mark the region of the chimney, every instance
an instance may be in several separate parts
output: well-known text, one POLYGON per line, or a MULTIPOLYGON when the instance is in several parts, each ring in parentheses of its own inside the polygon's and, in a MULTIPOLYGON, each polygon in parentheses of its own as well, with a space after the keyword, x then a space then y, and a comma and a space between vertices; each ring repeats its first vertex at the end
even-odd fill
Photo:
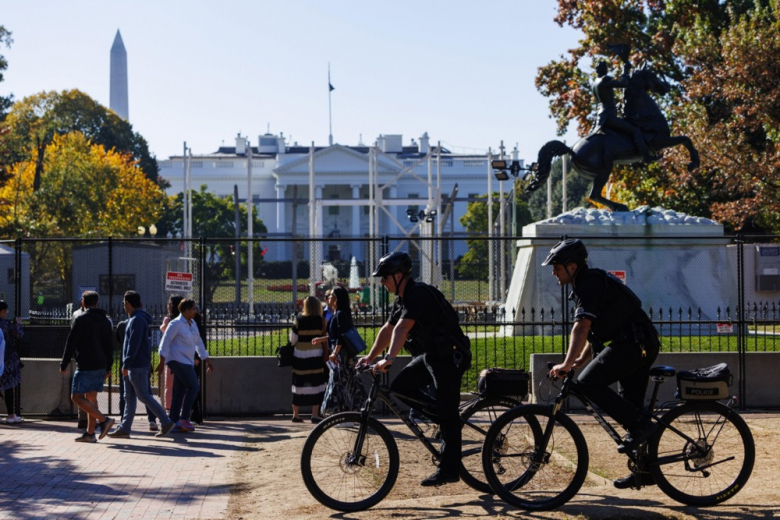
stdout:
POLYGON ((246 155, 247 151, 247 138, 243 137, 238 133, 235 139, 235 153, 238 155, 246 155))
POLYGON ((424 155, 429 153, 429 137, 426 131, 419 139, 419 143, 418 147, 419 153, 424 155))

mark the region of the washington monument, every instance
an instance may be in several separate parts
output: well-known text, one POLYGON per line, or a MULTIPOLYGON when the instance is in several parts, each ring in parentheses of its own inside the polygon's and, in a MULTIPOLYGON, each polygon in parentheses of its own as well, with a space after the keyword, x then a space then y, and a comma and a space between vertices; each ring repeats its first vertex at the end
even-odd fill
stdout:
POLYGON ((129 121, 128 96, 128 86, 127 55, 119 29, 117 31, 110 53, 110 108, 118 114, 124 120, 129 121))

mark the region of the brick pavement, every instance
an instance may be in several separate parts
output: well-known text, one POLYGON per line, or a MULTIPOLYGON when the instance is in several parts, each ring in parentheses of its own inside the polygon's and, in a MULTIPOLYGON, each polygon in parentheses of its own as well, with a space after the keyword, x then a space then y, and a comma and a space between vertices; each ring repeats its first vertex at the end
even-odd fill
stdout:
MULTIPOLYGON (((230 463, 233 456, 249 448, 243 446, 245 429, 252 426, 250 422, 210 422, 187 434, 170 434, 164 438, 156 438, 151 431, 135 431, 130 439, 112 439, 108 437, 93 444, 73 442, 79 434, 75 421, 42 421, 26 419, 22 425, 0 425, 0 518, 29 519, 45 518, 82 519, 215 519, 226 518, 230 491, 230 463)), ((134 426, 147 428, 146 418, 139 415, 134 426)))

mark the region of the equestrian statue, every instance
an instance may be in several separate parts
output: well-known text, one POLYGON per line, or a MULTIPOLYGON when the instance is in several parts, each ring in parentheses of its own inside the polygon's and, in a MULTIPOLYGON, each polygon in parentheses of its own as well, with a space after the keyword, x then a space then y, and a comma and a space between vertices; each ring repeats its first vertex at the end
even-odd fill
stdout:
POLYGON ((663 95, 669 92, 671 86, 645 65, 631 72, 631 65, 628 59, 628 49, 624 46, 610 46, 624 62, 622 78, 618 80, 609 76, 607 62, 603 60, 597 64, 596 71, 598 78, 590 87, 597 102, 597 124, 589 134, 578 141, 570 149, 565 143, 556 140, 546 143, 539 151, 536 169, 525 191, 530 192, 542 187, 549 175, 553 158, 570 153, 572 168, 586 178, 593 180, 588 200, 604 205, 613 211, 628 211, 628 206, 604 198, 601 193, 615 164, 651 163, 659 158, 654 154, 665 148, 682 145, 688 150, 690 158, 687 170, 691 171, 699 166, 699 155, 689 138, 683 135, 671 137, 668 123, 650 93, 663 95), (616 88, 625 89, 623 117, 619 117, 614 92, 616 88))

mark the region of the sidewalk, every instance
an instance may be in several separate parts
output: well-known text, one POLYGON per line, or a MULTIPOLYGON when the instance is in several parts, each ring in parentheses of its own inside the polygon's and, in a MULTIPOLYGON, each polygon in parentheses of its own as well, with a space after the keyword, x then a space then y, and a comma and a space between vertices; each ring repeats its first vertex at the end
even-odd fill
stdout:
POLYGON ((27 420, 20 425, 0 425, 0 518, 29 519, 43 518, 108 519, 190 519, 194 518, 215 519, 226 518, 230 491, 230 468, 232 457, 242 450, 245 430, 253 425, 250 421, 211 422, 188 434, 172 434, 158 439, 149 431, 145 417, 138 415, 132 438, 114 440, 108 437, 93 444, 73 442, 79 434, 75 421, 66 422, 27 420))

